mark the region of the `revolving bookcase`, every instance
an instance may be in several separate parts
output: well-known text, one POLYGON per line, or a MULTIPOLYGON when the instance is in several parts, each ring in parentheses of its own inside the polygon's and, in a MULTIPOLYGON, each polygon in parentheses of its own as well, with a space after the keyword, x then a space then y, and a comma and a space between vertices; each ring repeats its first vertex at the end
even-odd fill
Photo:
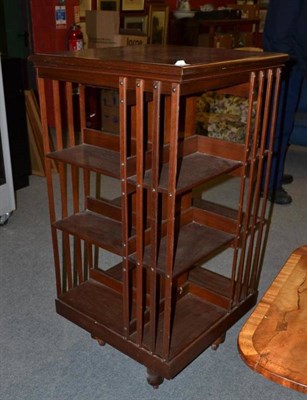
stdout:
POLYGON ((165 379, 171 379, 209 346, 216 348, 224 339, 226 331, 256 303, 267 217, 268 172, 271 164, 272 145, 281 70, 287 55, 209 48, 147 45, 143 46, 85 50, 76 53, 42 54, 30 56, 37 70, 44 145, 57 292, 56 309, 58 313, 87 331, 101 344, 107 343, 147 367, 148 382, 156 388, 165 379), (196 118, 198 99, 201 94, 210 91, 243 97, 246 101, 245 140, 240 143, 197 133, 196 118), (114 96, 119 118, 118 132, 112 133, 90 123, 93 99, 97 102, 94 110, 101 110, 101 95, 107 91, 114 96), (217 203, 206 199, 206 188, 228 177, 239 181, 235 206, 227 204, 227 194, 217 203), (110 184, 101 178, 107 178, 118 187, 118 196, 109 196, 110 184), (227 265, 213 264, 225 250, 227 255, 227 265))

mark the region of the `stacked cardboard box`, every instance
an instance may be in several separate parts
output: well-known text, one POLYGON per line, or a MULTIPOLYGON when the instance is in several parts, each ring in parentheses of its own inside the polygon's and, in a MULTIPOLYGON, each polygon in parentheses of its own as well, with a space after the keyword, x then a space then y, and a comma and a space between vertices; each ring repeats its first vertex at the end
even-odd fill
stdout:
POLYGON ((132 34, 128 32, 120 33, 120 16, 119 11, 102 11, 86 10, 86 31, 88 38, 88 47, 93 48, 114 47, 119 46, 142 45, 147 43, 147 36, 139 34, 139 35, 132 34))
POLYGON ((232 34, 228 33, 218 33, 214 35, 214 47, 217 48, 228 48, 230 49, 234 47, 234 37, 232 34))
POLYGON ((110 89, 106 88, 101 88, 101 126, 102 130, 112 133, 119 134, 119 94, 117 90, 110 89))
MULTIPOLYGON (((88 10, 86 13, 86 31, 88 38, 88 48, 99 48, 123 46, 142 45, 147 43, 147 35, 137 34, 120 30, 120 15, 119 11, 99 10, 100 11, 88 10)), ((100 92, 100 102, 101 106, 100 110, 101 124, 101 129, 104 131, 115 134, 119 134, 119 112, 118 91, 108 88, 102 88, 100 92)))

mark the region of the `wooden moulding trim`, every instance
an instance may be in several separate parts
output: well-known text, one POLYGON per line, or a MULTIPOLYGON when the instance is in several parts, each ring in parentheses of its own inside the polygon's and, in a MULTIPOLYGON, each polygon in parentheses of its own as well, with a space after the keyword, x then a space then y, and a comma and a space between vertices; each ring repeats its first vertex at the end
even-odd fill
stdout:
POLYGON ((90 129, 86 128, 85 130, 84 128, 84 143, 97 146, 100 147, 109 149, 118 152, 120 148, 119 143, 119 135, 117 135, 103 131, 99 130, 90 129))
MULTIPOLYGON (((87 144, 96 146, 118 152, 120 151, 120 136, 116 134, 101 130, 90 129, 86 128, 83 132, 84 132, 84 143, 87 144)), ((130 141, 131 149, 131 153, 135 155, 136 145, 135 138, 131 138, 131 143, 130 141)), ((133 159, 134 155, 130 158, 133 159)))
POLYGON ((123 293, 123 287, 121 282, 108 275, 102 271, 95 269, 90 269, 89 272, 89 276, 90 278, 95 280, 100 283, 105 285, 119 293, 123 293))
POLYGON ((199 287, 204 288, 209 291, 221 296, 225 299, 230 299, 231 293, 231 278, 229 278, 216 272, 207 269, 204 267, 196 266, 190 270, 188 276, 188 280, 189 284, 193 284, 199 287))
POLYGON ((222 140, 199 135, 198 138, 198 151, 214 156, 243 162, 245 155, 245 148, 244 144, 229 142, 222 140))
POLYGON ((94 212, 120 222, 122 221, 122 216, 121 207, 117 205, 112 203, 113 202, 108 200, 102 199, 95 199, 97 198, 88 197, 87 200, 87 209, 94 212))
POLYGON ((188 291, 196 296, 209 302, 225 309, 225 310, 229 310, 231 303, 231 279, 224 276, 211 271, 201 267, 196 266, 189 272, 188 281, 188 291))
POLYGON ((231 300, 219 294, 209 290, 206 288, 190 282, 188 288, 189 293, 190 293, 209 302, 225 309, 226 310, 228 309, 231 302, 231 300))
POLYGON ((238 228, 238 221, 224 216, 219 214, 210 212, 206 210, 194 207, 193 210, 193 218, 195 222, 205 225, 218 230, 226 232, 231 234, 236 235, 238 228))

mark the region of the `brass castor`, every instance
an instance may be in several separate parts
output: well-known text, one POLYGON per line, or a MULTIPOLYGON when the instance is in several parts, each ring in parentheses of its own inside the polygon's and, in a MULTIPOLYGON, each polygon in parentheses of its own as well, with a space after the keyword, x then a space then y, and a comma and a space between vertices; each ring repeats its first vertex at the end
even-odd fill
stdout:
POLYGON ((164 380, 164 378, 156 374, 152 371, 148 369, 147 370, 147 381, 154 389, 158 389, 160 384, 162 384, 164 380))

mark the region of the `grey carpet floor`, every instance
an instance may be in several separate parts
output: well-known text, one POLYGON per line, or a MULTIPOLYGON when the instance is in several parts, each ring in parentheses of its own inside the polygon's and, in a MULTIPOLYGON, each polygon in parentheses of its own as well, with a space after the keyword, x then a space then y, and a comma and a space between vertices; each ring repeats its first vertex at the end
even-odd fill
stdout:
MULTIPOLYGON (((267 380, 249 369, 240 358, 237 348, 237 337, 247 315, 228 331, 225 343, 216 351, 208 349, 171 381, 166 381, 156 391, 147 384, 145 368, 108 345, 101 347, 91 339, 88 333, 56 314, 54 305, 55 287, 45 178, 32 176, 28 187, 17 192, 17 209, 11 216, 7 225, 0 227, 0 400, 153 400, 157 399, 256 400, 292 400, 307 399, 304 395, 267 380)), ((287 159, 287 172, 294 174, 294 182, 286 188, 293 197, 293 204, 286 206, 274 206, 271 227, 260 285, 260 296, 262 296, 292 251, 307 242, 307 148, 291 146, 287 159)))

